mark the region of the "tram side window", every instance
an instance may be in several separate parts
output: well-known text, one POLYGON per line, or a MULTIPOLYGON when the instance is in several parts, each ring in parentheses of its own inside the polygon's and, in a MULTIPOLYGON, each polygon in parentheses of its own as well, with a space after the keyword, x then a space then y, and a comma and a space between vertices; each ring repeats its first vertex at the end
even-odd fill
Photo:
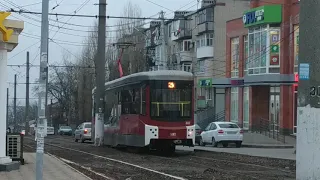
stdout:
POLYGON ((133 89, 129 90, 125 90, 121 91, 121 107, 122 114, 139 114, 141 106, 140 107, 141 98, 140 89, 133 89))
POLYGON ((132 90, 133 97, 132 110, 131 114, 140 114, 140 109, 141 107, 140 102, 141 104, 141 99, 140 88, 137 88, 132 90))
POLYGON ((140 114, 145 115, 146 115, 146 89, 145 88, 141 88, 141 109, 139 110, 141 110, 140 114))
POLYGON ((130 114, 131 110, 132 98, 130 94, 129 90, 122 90, 121 93, 121 109, 122 113, 120 114, 130 114))

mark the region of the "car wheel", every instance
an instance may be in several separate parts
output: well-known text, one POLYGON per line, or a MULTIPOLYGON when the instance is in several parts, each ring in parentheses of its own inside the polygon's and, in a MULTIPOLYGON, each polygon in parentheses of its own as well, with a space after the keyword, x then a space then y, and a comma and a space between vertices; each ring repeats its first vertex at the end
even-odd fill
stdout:
POLYGON ((78 142, 78 138, 77 140, 76 136, 74 136, 74 141, 77 142, 78 142))
POLYGON ((239 148, 242 146, 242 141, 238 142, 236 142, 236 147, 239 148))
POLYGON ((82 136, 79 138, 81 139, 81 143, 85 143, 83 142, 85 141, 82 136))
POLYGON ((212 137, 212 145, 213 147, 217 147, 218 144, 217 143, 214 137, 212 137))
POLYGON ((202 139, 203 138, 200 138, 199 143, 200 146, 205 146, 205 144, 202 139))
POLYGON ((226 147, 224 148, 228 147, 228 143, 222 143, 223 147, 226 147))

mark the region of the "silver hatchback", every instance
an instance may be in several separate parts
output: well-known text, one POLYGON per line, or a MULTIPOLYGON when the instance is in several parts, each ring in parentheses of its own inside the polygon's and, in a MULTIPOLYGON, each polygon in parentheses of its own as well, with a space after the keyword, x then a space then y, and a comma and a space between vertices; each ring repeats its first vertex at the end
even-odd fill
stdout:
POLYGON ((78 142, 79 140, 83 143, 85 141, 91 141, 91 122, 87 122, 80 124, 76 129, 74 133, 74 138, 75 142, 78 142))

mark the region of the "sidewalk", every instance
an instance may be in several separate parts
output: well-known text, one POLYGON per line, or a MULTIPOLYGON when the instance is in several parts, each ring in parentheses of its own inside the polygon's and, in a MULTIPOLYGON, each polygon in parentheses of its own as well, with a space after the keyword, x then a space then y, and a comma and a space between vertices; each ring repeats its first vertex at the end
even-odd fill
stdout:
MULTIPOLYGON (((46 154, 44 154, 44 160, 43 165, 44 163, 43 176, 43 180, 91 180, 91 179, 73 169, 56 158, 50 156, 46 154)), ((21 165, 19 170, 15 171, 5 172, 0 172, 0 179, 3 180, 31 180, 35 179, 35 164, 36 154, 34 153, 24 153, 25 163, 25 165, 21 165)))

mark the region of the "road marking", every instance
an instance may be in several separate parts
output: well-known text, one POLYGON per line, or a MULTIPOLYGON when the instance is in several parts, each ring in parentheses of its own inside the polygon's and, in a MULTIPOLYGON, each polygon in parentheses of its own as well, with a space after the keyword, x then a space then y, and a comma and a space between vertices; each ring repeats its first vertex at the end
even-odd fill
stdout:
POLYGON ((83 151, 78 150, 70 148, 63 147, 55 145, 49 144, 47 144, 54 147, 58 147, 59 148, 64 149, 81 153, 89 155, 100 158, 115 162, 116 162, 130 166, 134 167, 148 171, 165 176, 175 179, 180 180, 187 180, 187 179, 180 177, 172 175, 158 171, 144 167, 137 165, 126 162, 119 160, 105 157, 83 151))

